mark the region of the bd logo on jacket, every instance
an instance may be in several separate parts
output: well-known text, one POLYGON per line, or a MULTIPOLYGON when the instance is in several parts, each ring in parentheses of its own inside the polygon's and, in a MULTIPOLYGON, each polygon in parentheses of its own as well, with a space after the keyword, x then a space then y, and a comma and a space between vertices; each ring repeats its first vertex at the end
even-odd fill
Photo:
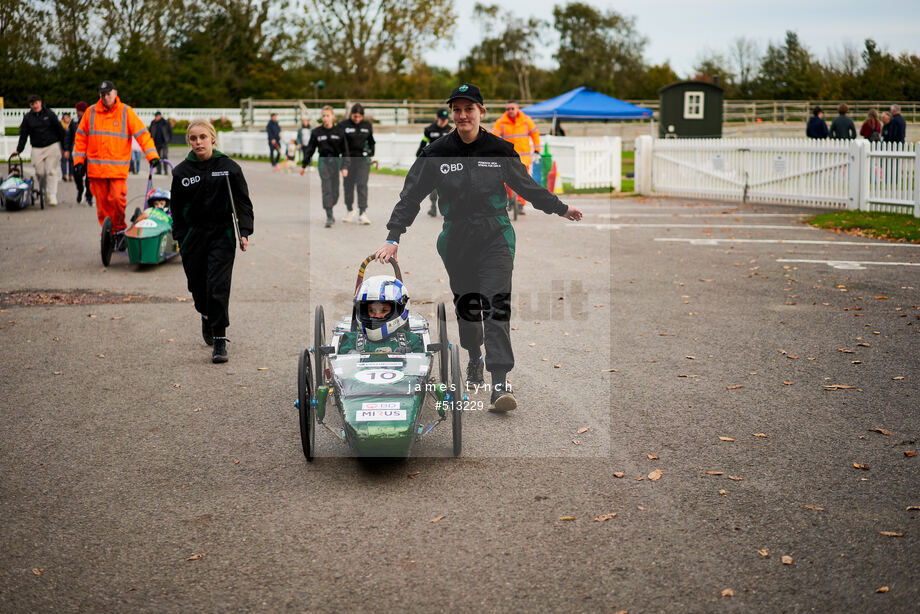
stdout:
POLYGON ((455 163, 451 164, 445 163, 440 166, 440 172, 443 174, 447 174, 450 172, 454 172, 459 171, 463 169, 463 163, 455 163))
POLYGON ((196 176, 192 177, 188 177, 182 178, 182 184, 185 188, 189 186, 200 181, 200 176, 196 176))

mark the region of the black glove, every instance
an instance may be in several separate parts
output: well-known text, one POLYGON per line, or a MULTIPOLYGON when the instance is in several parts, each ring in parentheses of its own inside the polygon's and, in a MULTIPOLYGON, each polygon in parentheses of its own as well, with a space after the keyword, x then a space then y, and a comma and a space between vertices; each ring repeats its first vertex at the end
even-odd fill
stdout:
POLYGON ((83 163, 79 163, 74 165, 74 174, 77 175, 83 175, 84 171, 85 164, 83 163))
POLYGON ((159 165, 160 164, 160 160, 157 158, 153 158, 155 159, 150 160, 150 165, 151 167, 155 167, 159 165))

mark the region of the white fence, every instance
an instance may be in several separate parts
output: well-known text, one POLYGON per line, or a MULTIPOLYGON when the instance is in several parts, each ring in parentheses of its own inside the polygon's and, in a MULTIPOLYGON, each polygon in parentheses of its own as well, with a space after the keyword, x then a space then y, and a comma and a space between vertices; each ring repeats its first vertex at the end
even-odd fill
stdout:
MULTIPOLYGON (((225 117, 231 121, 233 125, 237 127, 241 125, 241 114, 239 106, 229 108, 134 108, 141 120, 147 125, 154 119, 155 112, 160 111, 167 119, 184 120, 190 120, 196 118, 216 119, 225 117)), ((25 113, 29 111, 28 107, 20 109, 6 109, 0 110, 3 116, 4 126, 19 127, 25 113)), ((55 108, 54 112, 60 117, 65 112, 69 113, 75 118, 75 110, 71 108, 55 108)), ((265 124, 267 122, 272 109, 266 109, 265 124)))
POLYGON ((917 180, 917 171, 920 167, 920 151, 915 144, 874 143, 864 140, 760 139, 654 139, 645 135, 636 141, 636 188, 639 193, 712 198, 847 209, 910 213, 920 218, 920 184, 917 180))
MULTIPOLYGON (((606 187, 621 191, 621 139, 617 137, 545 137, 562 180, 573 185, 575 189, 606 187)), ((408 169, 413 163, 422 136, 421 129, 417 135, 388 133, 375 135, 376 146, 375 157, 383 168, 408 169)), ((220 132, 218 136, 218 149, 230 155, 238 155, 268 157, 267 136, 265 132, 220 132)), ((296 137, 296 131, 282 131, 282 138, 285 144, 296 137)))

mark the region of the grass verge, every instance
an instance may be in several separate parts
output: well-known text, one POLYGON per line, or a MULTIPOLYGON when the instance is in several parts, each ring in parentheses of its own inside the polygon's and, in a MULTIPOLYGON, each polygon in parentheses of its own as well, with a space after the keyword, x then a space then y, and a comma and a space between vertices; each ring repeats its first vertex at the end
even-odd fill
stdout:
POLYGON ((903 242, 920 243, 920 219, 907 214, 855 211, 846 210, 816 215, 808 220, 809 224, 818 227, 860 236, 871 237, 903 242))

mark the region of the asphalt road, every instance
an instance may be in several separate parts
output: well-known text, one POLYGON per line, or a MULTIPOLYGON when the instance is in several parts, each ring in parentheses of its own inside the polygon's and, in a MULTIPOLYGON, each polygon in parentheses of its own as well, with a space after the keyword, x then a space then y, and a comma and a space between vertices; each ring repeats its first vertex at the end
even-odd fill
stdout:
MULTIPOLYGON (((323 228, 317 177, 270 173, 266 164, 243 163, 255 201, 256 229, 249 252, 239 255, 234 273, 228 365, 211 365, 178 261, 137 270, 117 254, 108 270, 98 260, 98 224, 91 209, 74 205, 72 187, 66 183, 59 208, 0 214, 0 292, 88 290, 122 294, 106 304, 20 306, 7 293, 0 326, 4 359, 0 440, 0 611, 343 611, 914 612, 920 599, 920 510, 920 459, 904 453, 920 449, 918 359, 920 249, 806 228, 797 209, 673 200, 575 198, 587 214, 580 226, 534 212, 518 222, 513 341, 518 365, 511 375, 521 407, 508 415, 466 412, 463 458, 449 458, 449 429, 438 426, 403 462, 359 463, 329 432, 317 432, 318 459, 309 466, 302 457, 294 405, 297 352, 311 344, 313 306, 325 305, 327 324, 347 311, 357 265, 385 239, 383 226, 402 183, 397 177, 371 176, 371 225, 323 228)), ((422 214, 401 242, 400 260, 416 311, 429 317, 447 296, 446 275, 433 247, 440 223, 422 214)), ((143 178, 131 178, 128 197, 142 194, 143 178)))

